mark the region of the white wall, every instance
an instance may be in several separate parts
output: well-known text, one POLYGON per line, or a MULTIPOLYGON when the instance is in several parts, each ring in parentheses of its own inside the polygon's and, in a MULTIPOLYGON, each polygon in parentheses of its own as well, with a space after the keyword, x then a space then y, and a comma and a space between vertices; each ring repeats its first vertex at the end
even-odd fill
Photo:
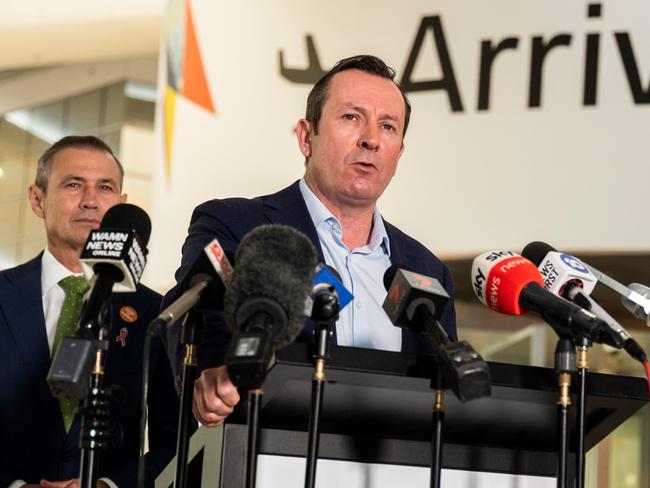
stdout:
MULTIPOLYGON (((384 216, 443 256, 471 255, 493 248, 520 249, 530 240, 544 240, 559 248, 642 250, 650 246, 650 232, 642 216, 650 173, 646 147, 650 136, 650 103, 634 103, 614 36, 615 31, 629 34, 644 89, 650 90, 650 4, 643 0, 603 1, 601 18, 587 19, 587 2, 502 0, 490 2, 458 1, 412 1, 400 4, 376 0, 216 2, 209 0, 192 0, 194 22, 217 112, 215 116, 181 97, 177 104, 170 185, 165 180, 161 117, 157 122, 159 149, 152 204, 154 230, 150 263, 152 284, 165 289, 178 263, 192 208, 206 199, 271 193, 300 177, 304 168, 292 128, 302 115, 309 87, 288 82, 279 75, 278 50, 284 50, 286 66, 299 68, 307 65, 304 35, 313 34, 323 67, 328 68, 340 58, 366 52, 380 56, 397 69, 400 79, 422 17, 440 16, 464 110, 452 113, 445 91, 412 92, 413 116, 398 174, 379 204, 384 216), (543 67, 541 107, 529 108, 528 94, 533 36, 548 38, 564 33, 571 36, 570 46, 551 50, 543 67), (495 44, 507 37, 518 38, 518 49, 503 52, 493 66, 490 110, 477 111, 481 41, 491 39, 495 44), (597 105, 582 106, 586 33, 600 33, 597 105)), ((415 81, 439 77, 441 72, 430 31, 413 72, 415 81)))

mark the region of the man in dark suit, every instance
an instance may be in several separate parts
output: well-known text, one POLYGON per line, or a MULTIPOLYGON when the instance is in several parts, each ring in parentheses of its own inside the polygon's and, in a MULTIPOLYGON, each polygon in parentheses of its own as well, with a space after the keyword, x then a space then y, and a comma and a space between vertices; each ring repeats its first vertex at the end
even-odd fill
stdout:
MULTIPOLYGON (((67 413, 47 387, 46 377, 60 337, 56 336, 67 294, 59 283, 82 273, 79 257, 90 230, 98 227, 107 209, 127 199, 122 193, 123 168, 106 143, 93 136, 69 136, 52 145, 39 160, 35 184, 29 187, 29 200, 35 214, 44 220, 48 246, 38 257, 18 267, 0 272, 0 485, 15 487, 38 484, 45 488, 78 487, 80 418, 73 410, 67 413)), ((126 394, 125 402, 111 401, 111 417, 124 429, 124 440, 121 447, 100 451, 97 474, 101 478, 97 486, 136 487, 139 439, 142 351, 147 324, 159 313, 161 295, 139 284, 136 293, 115 294, 112 299, 112 321, 105 364, 104 385, 119 385, 126 394)), ((178 404, 171 372, 161 341, 154 341, 151 358, 149 405, 149 451, 146 462, 147 484, 153 487, 153 480, 174 455, 178 404)))
MULTIPOLYGON (((236 198, 206 202, 195 209, 183 251, 182 264, 175 277, 180 284, 204 246, 216 237, 225 250, 234 250, 246 233, 262 224, 285 224, 300 230, 312 240, 318 250, 320 261, 334 266, 342 276, 344 284, 355 294, 354 305, 345 309, 336 325, 334 342, 343 345, 420 353, 430 352, 427 341, 416 334, 392 326, 380 307, 386 294, 382 279, 385 270, 392 264, 437 278, 452 297, 453 289, 450 272, 437 258, 419 243, 383 220, 376 207, 376 202, 394 175, 404 148, 403 139, 410 118, 410 104, 394 80, 395 73, 378 58, 371 56, 355 56, 341 61, 315 85, 308 97, 306 115, 296 126, 298 145, 305 159, 305 175, 300 181, 275 194, 249 200, 236 198)), ((193 409, 196 417, 204 425, 217 426, 230 414, 240 398, 230 381, 223 360, 231 335, 219 314, 211 315, 203 345, 199 350, 199 369, 203 370, 195 385, 193 409)), ((456 335, 454 305, 450 299, 440 321, 453 339, 456 335)), ((173 363, 178 364, 178 327, 170 330, 168 346, 173 363)), ((164 300, 170 302, 179 292, 177 287, 164 300)), ((307 325, 298 340, 308 338, 310 331, 307 325)))

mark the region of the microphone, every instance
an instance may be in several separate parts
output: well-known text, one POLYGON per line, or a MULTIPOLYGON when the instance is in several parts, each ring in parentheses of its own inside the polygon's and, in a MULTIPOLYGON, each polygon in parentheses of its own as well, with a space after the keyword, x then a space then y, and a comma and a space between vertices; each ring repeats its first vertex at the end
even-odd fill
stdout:
POLYGON ((87 279, 95 286, 98 279, 104 280, 108 277, 113 281, 111 285, 114 292, 135 292, 146 264, 147 246, 151 232, 151 222, 146 212, 135 205, 124 203, 113 206, 107 210, 98 229, 91 230, 80 257, 81 266, 87 279))
POLYGON ((109 299, 112 292, 135 292, 146 263, 147 246, 151 231, 151 222, 146 212, 137 206, 130 204, 119 204, 108 209, 103 218, 99 228, 90 232, 80 259, 84 272, 91 282, 92 288, 88 299, 84 305, 75 336, 63 338, 48 373, 47 380, 50 389, 56 398, 82 399, 88 385, 97 350, 108 350, 108 344, 102 329, 109 327, 110 313, 109 299))
POLYGON ((607 323, 612 330, 619 335, 623 343, 623 348, 633 357, 642 362, 646 359, 645 353, 641 347, 619 323, 596 302, 590 295, 597 282, 597 278, 580 260, 573 256, 559 252, 547 243, 538 241, 527 244, 521 254, 537 265, 544 281, 545 288, 551 292, 574 303, 583 308, 590 311, 599 318, 607 323))
POLYGON ((507 251, 491 251, 482 254, 474 259, 472 269, 472 281, 475 294, 484 305, 498 312, 513 315, 520 315, 529 310, 539 314, 556 332, 562 338, 579 336, 598 343, 604 343, 618 348, 622 347, 623 339, 608 324, 591 313, 544 289, 542 276, 535 265, 529 260, 513 252, 507 251))
POLYGON ((218 240, 214 238, 203 250, 179 286, 179 291, 185 290, 180 297, 162 311, 149 325, 148 331, 149 335, 157 335, 164 328, 172 325, 194 307, 209 309, 223 309, 223 299, 226 287, 232 282, 233 269, 228 258, 228 252, 224 251, 218 240))
POLYGON ((226 357, 229 375, 234 384, 243 389, 252 389, 260 386, 276 350, 294 341, 302 329, 304 322, 305 303, 311 292, 316 265, 316 251, 310 240, 302 233, 290 227, 282 225, 264 225, 254 229, 243 238, 236 253, 233 279, 224 296, 224 319, 233 331, 233 338, 226 357))
MULTIPOLYGON (((641 288, 635 289, 631 286, 627 287, 596 269, 586 263, 582 263, 597 277, 597 279, 602 283, 618 293, 632 304, 638 305, 645 314, 645 316, 635 315, 643 320, 645 320, 650 327, 650 321, 646 318, 649 313, 650 315, 650 296, 643 290, 647 287, 637 284, 641 288)), ((626 307, 626 308, 634 314, 630 308, 626 307)))
POLYGON ((444 305, 450 297, 437 279, 401 269, 395 265, 391 265, 384 274, 384 284, 388 292, 383 307, 393 324, 399 327, 406 328, 418 333, 427 333, 432 339, 437 353, 439 370, 444 383, 452 390, 457 398, 463 402, 492 394, 488 365, 467 341, 452 341, 439 321, 444 305))
MULTIPOLYGON (((636 317, 645 321, 648 326, 650 326, 650 316, 644 307, 624 296, 621 300, 624 307, 636 317)), ((631 291, 646 299, 650 299, 650 288, 644 285, 637 283, 631 283, 628 288, 631 291)))
POLYGON ((346 307, 354 298, 351 292, 343 285, 340 275, 336 269, 327 264, 319 263, 316 268, 316 273, 312 285, 312 292, 306 303, 305 315, 316 321, 334 321, 338 319, 338 312, 346 307))

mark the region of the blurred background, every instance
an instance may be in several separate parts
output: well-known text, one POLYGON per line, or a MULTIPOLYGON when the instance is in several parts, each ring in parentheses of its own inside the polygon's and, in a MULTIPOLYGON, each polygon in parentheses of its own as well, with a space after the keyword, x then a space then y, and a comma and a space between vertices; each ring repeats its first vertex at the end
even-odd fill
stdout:
MULTIPOLYGON (((0 270, 34 258, 44 247, 43 223, 32 214, 26 197, 39 155, 52 143, 67 134, 97 134, 112 146, 125 166, 125 188, 130 201, 148 210, 154 227, 144 282, 164 294, 171 286, 192 209, 205 199, 273 193, 301 176, 303 168, 292 127, 303 114, 309 85, 340 58, 365 52, 380 56, 396 69, 413 105, 413 116, 398 174, 379 204, 384 217, 427 245, 449 265, 455 278, 459 331, 487 360, 552 367, 555 333, 533 316, 509 317, 486 310, 474 297, 469 278, 472 258, 486 250, 521 250, 528 242, 539 239, 578 257, 622 283, 650 283, 650 230, 643 215, 650 173, 647 146, 650 135, 650 3, 641 1, 416 1, 402 7, 386 1, 331 2, 257 1, 235 6, 208 0, 116 0, 111 2, 7 0, 0 23, 0 139, 0 270)), ((588 454, 588 487, 650 487, 650 410, 647 406, 588 454)), ((588 354, 591 371, 643 377, 643 368, 623 352, 595 345, 588 354)), ((592 295, 649 351, 650 329, 621 306, 619 295, 599 284, 592 295)))

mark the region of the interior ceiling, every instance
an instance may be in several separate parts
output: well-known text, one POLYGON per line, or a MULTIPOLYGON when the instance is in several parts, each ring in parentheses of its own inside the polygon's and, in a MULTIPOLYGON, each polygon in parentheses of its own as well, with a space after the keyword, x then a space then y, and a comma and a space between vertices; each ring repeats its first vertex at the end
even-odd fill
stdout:
MULTIPOLYGON (((606 275, 625 285, 635 282, 650 286, 650 253, 594 253, 575 251, 567 251, 567 253, 578 257, 582 260, 606 275)), ((590 295, 622 325, 627 329, 638 329, 649 330, 643 321, 635 318, 622 306, 620 294, 599 283, 590 295)), ((474 294, 470 278, 473 258, 471 259, 446 259, 445 262, 449 267, 454 279, 455 293, 456 300, 482 306, 474 294)), ((503 316, 504 328, 517 328, 518 321, 509 320, 509 317, 503 316)), ((484 312, 493 318, 494 312, 486 308, 484 312)))
POLYGON ((85 0, 67 0, 63 2, 43 2, 39 0, 3 0, 3 12, 0 18, 0 45, 12 47, 0 50, 0 70, 12 70, 39 66, 131 57, 157 53, 159 47, 162 17, 167 0, 113 0, 109 2, 89 2, 85 0))

